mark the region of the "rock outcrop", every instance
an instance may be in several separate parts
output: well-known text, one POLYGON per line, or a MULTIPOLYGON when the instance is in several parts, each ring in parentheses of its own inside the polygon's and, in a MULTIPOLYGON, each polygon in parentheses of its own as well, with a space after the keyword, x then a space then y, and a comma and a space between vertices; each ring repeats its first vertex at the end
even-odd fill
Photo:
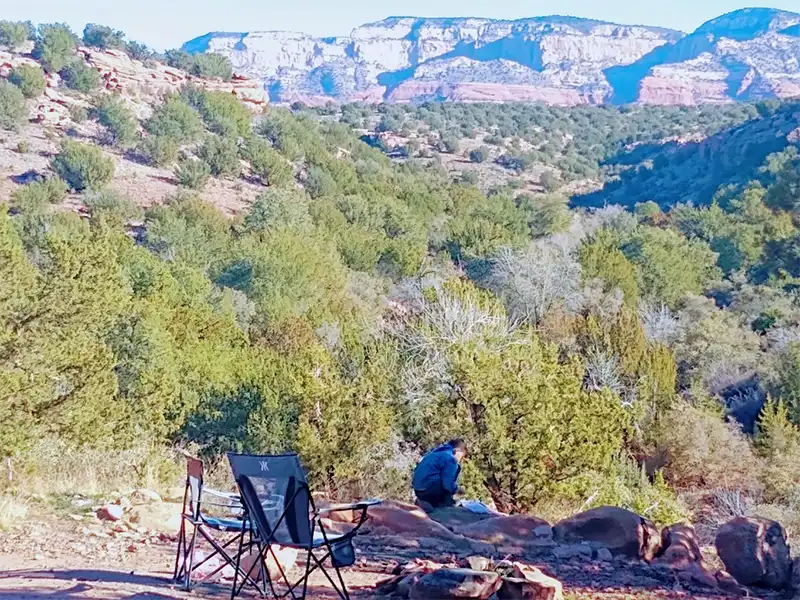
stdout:
POLYGON ((739 517, 725 524, 717 533, 715 542, 717 551, 727 570, 743 585, 760 585, 775 589, 782 589, 789 584, 792 573, 792 563, 784 529, 778 522, 756 517, 739 517))
POLYGON ((569 17, 541 17, 508 21, 472 18, 439 19, 396 17, 358 27, 347 37, 319 38, 303 34, 282 32, 210 33, 186 43, 184 48, 191 52, 216 52, 230 57, 237 71, 262 80, 272 100, 317 103, 332 100, 377 102, 383 100, 399 102, 430 100, 499 101, 539 101, 562 105, 635 102, 669 104, 690 104, 800 95, 800 14, 766 9, 744 9, 708 22, 690 35, 662 28, 622 25, 569 17))
POLYGON ((145 63, 132 59, 123 51, 111 49, 103 50, 83 47, 78 50, 89 65, 96 69, 100 75, 106 90, 149 96, 159 96, 178 91, 187 83, 192 83, 210 91, 219 91, 230 93, 254 110, 260 110, 269 101, 260 81, 235 74, 229 83, 218 79, 205 79, 194 77, 179 69, 172 68, 162 63, 154 61, 145 63))

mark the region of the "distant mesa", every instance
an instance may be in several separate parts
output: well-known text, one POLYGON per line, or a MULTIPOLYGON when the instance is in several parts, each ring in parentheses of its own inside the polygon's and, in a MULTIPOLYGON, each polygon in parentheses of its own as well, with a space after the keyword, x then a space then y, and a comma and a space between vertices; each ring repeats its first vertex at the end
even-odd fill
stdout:
POLYGON ((360 26, 344 37, 316 37, 300 33, 269 31, 209 33, 187 42, 183 48, 190 53, 213 52, 229 56, 237 71, 262 81, 272 101, 318 103, 331 101, 418 102, 430 99, 472 101, 541 101, 556 105, 652 103, 689 105, 800 96, 800 13, 764 8, 742 9, 708 21, 691 34, 658 27, 619 24, 564 16, 550 16, 511 20, 468 18, 426 18, 398 16, 360 26))

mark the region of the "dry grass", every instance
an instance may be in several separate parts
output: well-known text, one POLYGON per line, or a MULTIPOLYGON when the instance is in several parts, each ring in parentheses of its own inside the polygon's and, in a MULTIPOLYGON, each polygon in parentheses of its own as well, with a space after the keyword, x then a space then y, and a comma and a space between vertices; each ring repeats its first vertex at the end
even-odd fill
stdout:
POLYGON ((23 519, 27 515, 28 507, 26 502, 17 496, 10 494, 2 494, 0 497, 0 531, 6 531, 11 529, 23 519))
POLYGON ((23 494, 36 494, 44 496, 56 494, 80 494, 90 496, 126 491, 139 487, 144 487, 167 493, 182 485, 185 467, 179 455, 168 448, 142 443, 130 449, 122 450, 74 448, 61 441, 45 438, 30 451, 15 460, 13 480, 4 484, 23 494))

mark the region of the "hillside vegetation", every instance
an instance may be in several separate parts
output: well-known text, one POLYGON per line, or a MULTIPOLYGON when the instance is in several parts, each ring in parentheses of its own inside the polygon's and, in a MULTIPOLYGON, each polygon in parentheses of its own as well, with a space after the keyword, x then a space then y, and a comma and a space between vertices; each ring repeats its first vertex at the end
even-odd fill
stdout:
MULTIPOLYGON (((563 196, 520 191, 507 183, 486 193, 429 158, 394 160, 359 139, 347 107, 333 115, 272 107, 253 117, 232 95, 188 86, 156 103, 145 118, 133 113, 119 94, 97 94, 83 119, 88 135, 58 133, 58 151, 10 194, 0 221, 0 455, 10 458, 17 476, 1 485, 18 491, 79 451, 115 453, 139 448, 130 479, 167 478, 176 473, 167 449, 183 445, 214 463, 228 450, 299 451, 316 488, 330 496, 408 495, 408 472, 420 452, 449 437, 464 436, 471 450, 464 476, 468 492, 507 510, 556 512, 591 504, 619 504, 665 524, 710 501, 721 515, 757 509, 797 524, 800 486, 800 230, 800 157, 793 143, 766 156, 756 180, 722 192, 704 206, 643 202, 626 209, 570 210, 563 196), (132 200, 113 190, 117 172, 135 161, 170 169, 181 186, 169 196, 132 200), (246 185, 259 194, 233 219, 197 195, 207 185, 246 185)), ((656 143, 665 136, 717 134, 720 141, 739 139, 719 132, 746 121, 766 126, 774 116, 795 108, 785 104, 770 117, 751 105, 671 112, 666 109, 588 111, 516 107, 513 114, 540 116, 496 134, 529 135, 543 143, 558 129, 553 159, 542 149, 535 159, 556 172, 555 190, 572 157, 595 174, 608 155, 633 142, 656 143)), ((457 106, 403 110, 405 116, 441 113, 443 143, 459 116, 491 110, 457 106)), ((26 107, 21 86, 0 84, 0 104, 26 107)), ((3 128, 38 128, 11 110, 3 128)))

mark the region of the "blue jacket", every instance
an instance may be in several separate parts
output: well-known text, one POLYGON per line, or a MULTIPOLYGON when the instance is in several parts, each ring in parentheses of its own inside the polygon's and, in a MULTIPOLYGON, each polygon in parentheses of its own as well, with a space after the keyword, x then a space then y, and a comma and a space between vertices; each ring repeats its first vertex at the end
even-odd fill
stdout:
POLYGON ((458 490, 457 482, 460 474, 461 468, 455 458, 453 446, 445 444, 436 448, 424 456, 415 469, 412 482, 413 489, 417 491, 438 493, 443 491, 454 495, 458 490))

